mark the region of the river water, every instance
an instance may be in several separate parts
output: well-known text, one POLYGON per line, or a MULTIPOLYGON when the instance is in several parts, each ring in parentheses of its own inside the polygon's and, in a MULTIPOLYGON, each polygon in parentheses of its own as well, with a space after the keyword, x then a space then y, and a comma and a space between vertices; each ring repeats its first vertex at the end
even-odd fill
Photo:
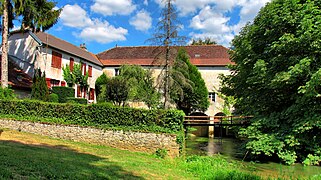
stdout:
POLYGON ((219 153, 229 159, 235 160, 245 165, 249 168, 244 170, 245 171, 254 173, 266 178, 271 177, 271 178, 292 179, 302 178, 304 179, 308 178, 315 179, 321 179, 321 166, 304 166, 300 164, 297 164, 289 166, 273 162, 266 162, 262 163, 256 162, 247 162, 242 160, 246 153, 240 151, 241 142, 234 138, 229 138, 217 139, 202 137, 189 137, 186 141, 186 155, 200 155, 209 156, 214 155, 219 153))

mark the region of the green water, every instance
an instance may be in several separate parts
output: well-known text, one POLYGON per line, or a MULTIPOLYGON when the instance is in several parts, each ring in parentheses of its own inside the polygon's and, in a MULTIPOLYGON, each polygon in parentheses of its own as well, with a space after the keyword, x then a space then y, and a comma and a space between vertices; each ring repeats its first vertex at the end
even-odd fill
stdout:
POLYGON ((314 179, 321 180, 321 166, 304 166, 300 164, 297 164, 289 166, 273 162, 269 162, 267 159, 265 163, 254 162, 250 162, 242 161, 246 153, 240 151, 241 142, 236 139, 232 138, 223 138, 221 142, 219 139, 206 138, 202 137, 189 137, 186 142, 186 155, 204 155, 209 156, 214 155, 219 153, 229 159, 233 159, 240 163, 244 164, 246 168, 244 171, 251 172, 257 174, 266 178, 270 178, 291 179, 314 179))

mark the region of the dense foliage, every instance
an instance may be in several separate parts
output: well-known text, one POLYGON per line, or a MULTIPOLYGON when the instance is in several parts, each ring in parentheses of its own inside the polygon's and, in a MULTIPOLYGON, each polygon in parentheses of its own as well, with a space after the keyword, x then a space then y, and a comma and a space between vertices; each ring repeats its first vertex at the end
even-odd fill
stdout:
POLYGON ((65 80, 68 86, 69 87, 73 87, 73 86, 75 83, 75 78, 71 70, 70 71, 70 67, 71 66, 67 65, 63 67, 62 66, 64 80, 65 80))
MULTIPOLYGON (((107 75, 104 73, 102 75, 97 78, 95 82, 95 87, 96 95, 98 98, 102 90, 102 86, 107 84, 109 79, 107 75)), ((98 101, 100 101, 99 98, 98 101)))
POLYGON ((58 103, 59 101, 59 96, 57 94, 53 93, 52 92, 49 96, 49 102, 53 102, 58 103))
POLYGON ((171 73, 173 81, 173 83, 171 86, 171 92, 170 96, 175 103, 178 109, 183 110, 185 114, 189 114, 194 111, 198 111, 205 112, 209 106, 208 95, 208 91, 204 81, 201 76, 200 72, 198 71, 197 67, 191 64, 187 53, 185 49, 181 48, 178 52, 175 62, 173 66, 173 72, 171 73))
POLYGON ((141 102, 145 102, 148 107, 150 108, 154 108, 158 106, 160 101, 160 94, 156 89, 154 86, 154 79, 153 79, 150 71, 146 70, 144 70, 141 66, 135 65, 123 65, 120 70, 120 76, 124 78, 127 82, 129 87, 128 98, 129 101, 136 102, 134 101, 141 102))
POLYGON ((61 104, 36 101, 6 100, 0 100, 0 107, 1 105, 0 114, 3 115, 8 115, 22 117, 26 118, 31 117, 35 117, 40 118, 50 123, 55 123, 72 124, 84 126, 107 127, 129 127, 134 130, 141 131, 151 130, 162 132, 178 132, 182 131, 184 114, 182 111, 172 110, 164 111, 166 110, 147 110, 141 109, 116 107, 109 104, 102 103, 102 104, 85 105, 71 104, 67 103, 61 104))
POLYGON ((15 95, 13 90, 9 88, 4 88, 0 87, 0 99, 5 100, 10 100, 15 99, 16 96, 15 95))
POLYGON ((54 86, 53 88, 52 86, 52 93, 54 93, 58 95, 59 102, 62 103, 63 103, 67 102, 67 98, 71 97, 75 97, 75 90, 71 87, 54 86))
POLYGON ((111 102, 115 105, 121 106, 125 106, 129 96, 128 97, 129 91, 129 83, 128 83, 127 79, 124 78, 120 76, 115 76, 109 80, 107 84, 103 85, 102 86, 102 92, 100 93, 99 100, 101 102, 111 102))
POLYGON ((88 100, 85 98, 79 98, 71 97, 67 97, 66 100, 67 103, 84 104, 88 104, 88 100))
POLYGON ((207 37, 203 39, 199 38, 195 40, 196 39, 192 39, 191 45, 213 45, 217 44, 216 42, 209 37, 207 37))
POLYGON ((45 72, 42 73, 40 69, 36 69, 34 74, 32 87, 31 96, 32 99, 40 100, 44 101, 48 101, 49 99, 49 90, 46 81, 46 77, 45 72))
POLYGON ((231 57, 236 64, 230 68, 236 72, 232 75, 224 78, 222 92, 235 97, 236 101, 235 107, 239 113, 256 116, 251 126, 240 133, 249 138, 247 149, 251 151, 253 155, 277 156, 286 163, 291 164, 298 161, 308 164, 320 164, 321 160, 321 81, 321 5, 321 1, 289 0, 274 0, 260 11, 252 24, 247 25, 233 41, 234 50, 231 57))

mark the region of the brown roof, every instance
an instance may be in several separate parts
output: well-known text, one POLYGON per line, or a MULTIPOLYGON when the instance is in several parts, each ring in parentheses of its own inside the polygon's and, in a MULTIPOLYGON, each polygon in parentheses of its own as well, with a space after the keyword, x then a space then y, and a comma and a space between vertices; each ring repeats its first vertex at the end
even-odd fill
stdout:
POLYGON ((43 44, 46 44, 52 47, 57 49, 71 54, 79 57, 83 59, 93 63, 101 66, 102 65, 95 55, 83 49, 68 42, 51 35, 43 32, 38 32, 34 34, 41 40, 43 44))
MULTIPOLYGON (((19 67, 18 65, 14 63, 10 56, 9 55, 8 68, 8 84, 12 86, 14 88, 31 89, 32 83, 32 78, 20 68, 19 67)), ((1 76, 1 61, 0 59, 0 78, 1 76)), ((1 54, 0 56, 1 58, 1 54)))
MULTIPOLYGON (((96 55, 100 60, 104 66, 119 66, 125 64, 130 64, 143 65, 148 66, 155 65, 155 57, 165 48, 161 48, 153 46, 140 46, 136 47, 116 47, 98 54, 96 55)), ((191 63, 197 66, 225 66, 232 63, 229 58, 228 49, 220 45, 201 45, 199 46, 183 46, 186 50, 190 57, 191 63)), ((175 47, 176 50, 180 47, 175 47)))

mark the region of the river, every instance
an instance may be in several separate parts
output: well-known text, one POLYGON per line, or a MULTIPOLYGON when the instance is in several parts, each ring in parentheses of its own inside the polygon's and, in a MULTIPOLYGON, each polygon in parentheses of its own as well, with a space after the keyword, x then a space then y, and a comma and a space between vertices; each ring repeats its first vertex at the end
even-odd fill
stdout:
POLYGON ((300 164, 297 164, 289 166, 273 162, 266 162, 262 163, 258 162, 247 162, 242 160, 246 154, 240 151, 241 142, 234 138, 223 138, 222 140, 210 138, 202 137, 189 137, 186 142, 186 155, 202 155, 209 156, 214 155, 219 153, 229 159, 235 160, 245 165, 248 167, 245 171, 254 173, 266 178, 270 177, 275 178, 289 179, 306 178, 321 179, 321 166, 304 166, 300 164))

